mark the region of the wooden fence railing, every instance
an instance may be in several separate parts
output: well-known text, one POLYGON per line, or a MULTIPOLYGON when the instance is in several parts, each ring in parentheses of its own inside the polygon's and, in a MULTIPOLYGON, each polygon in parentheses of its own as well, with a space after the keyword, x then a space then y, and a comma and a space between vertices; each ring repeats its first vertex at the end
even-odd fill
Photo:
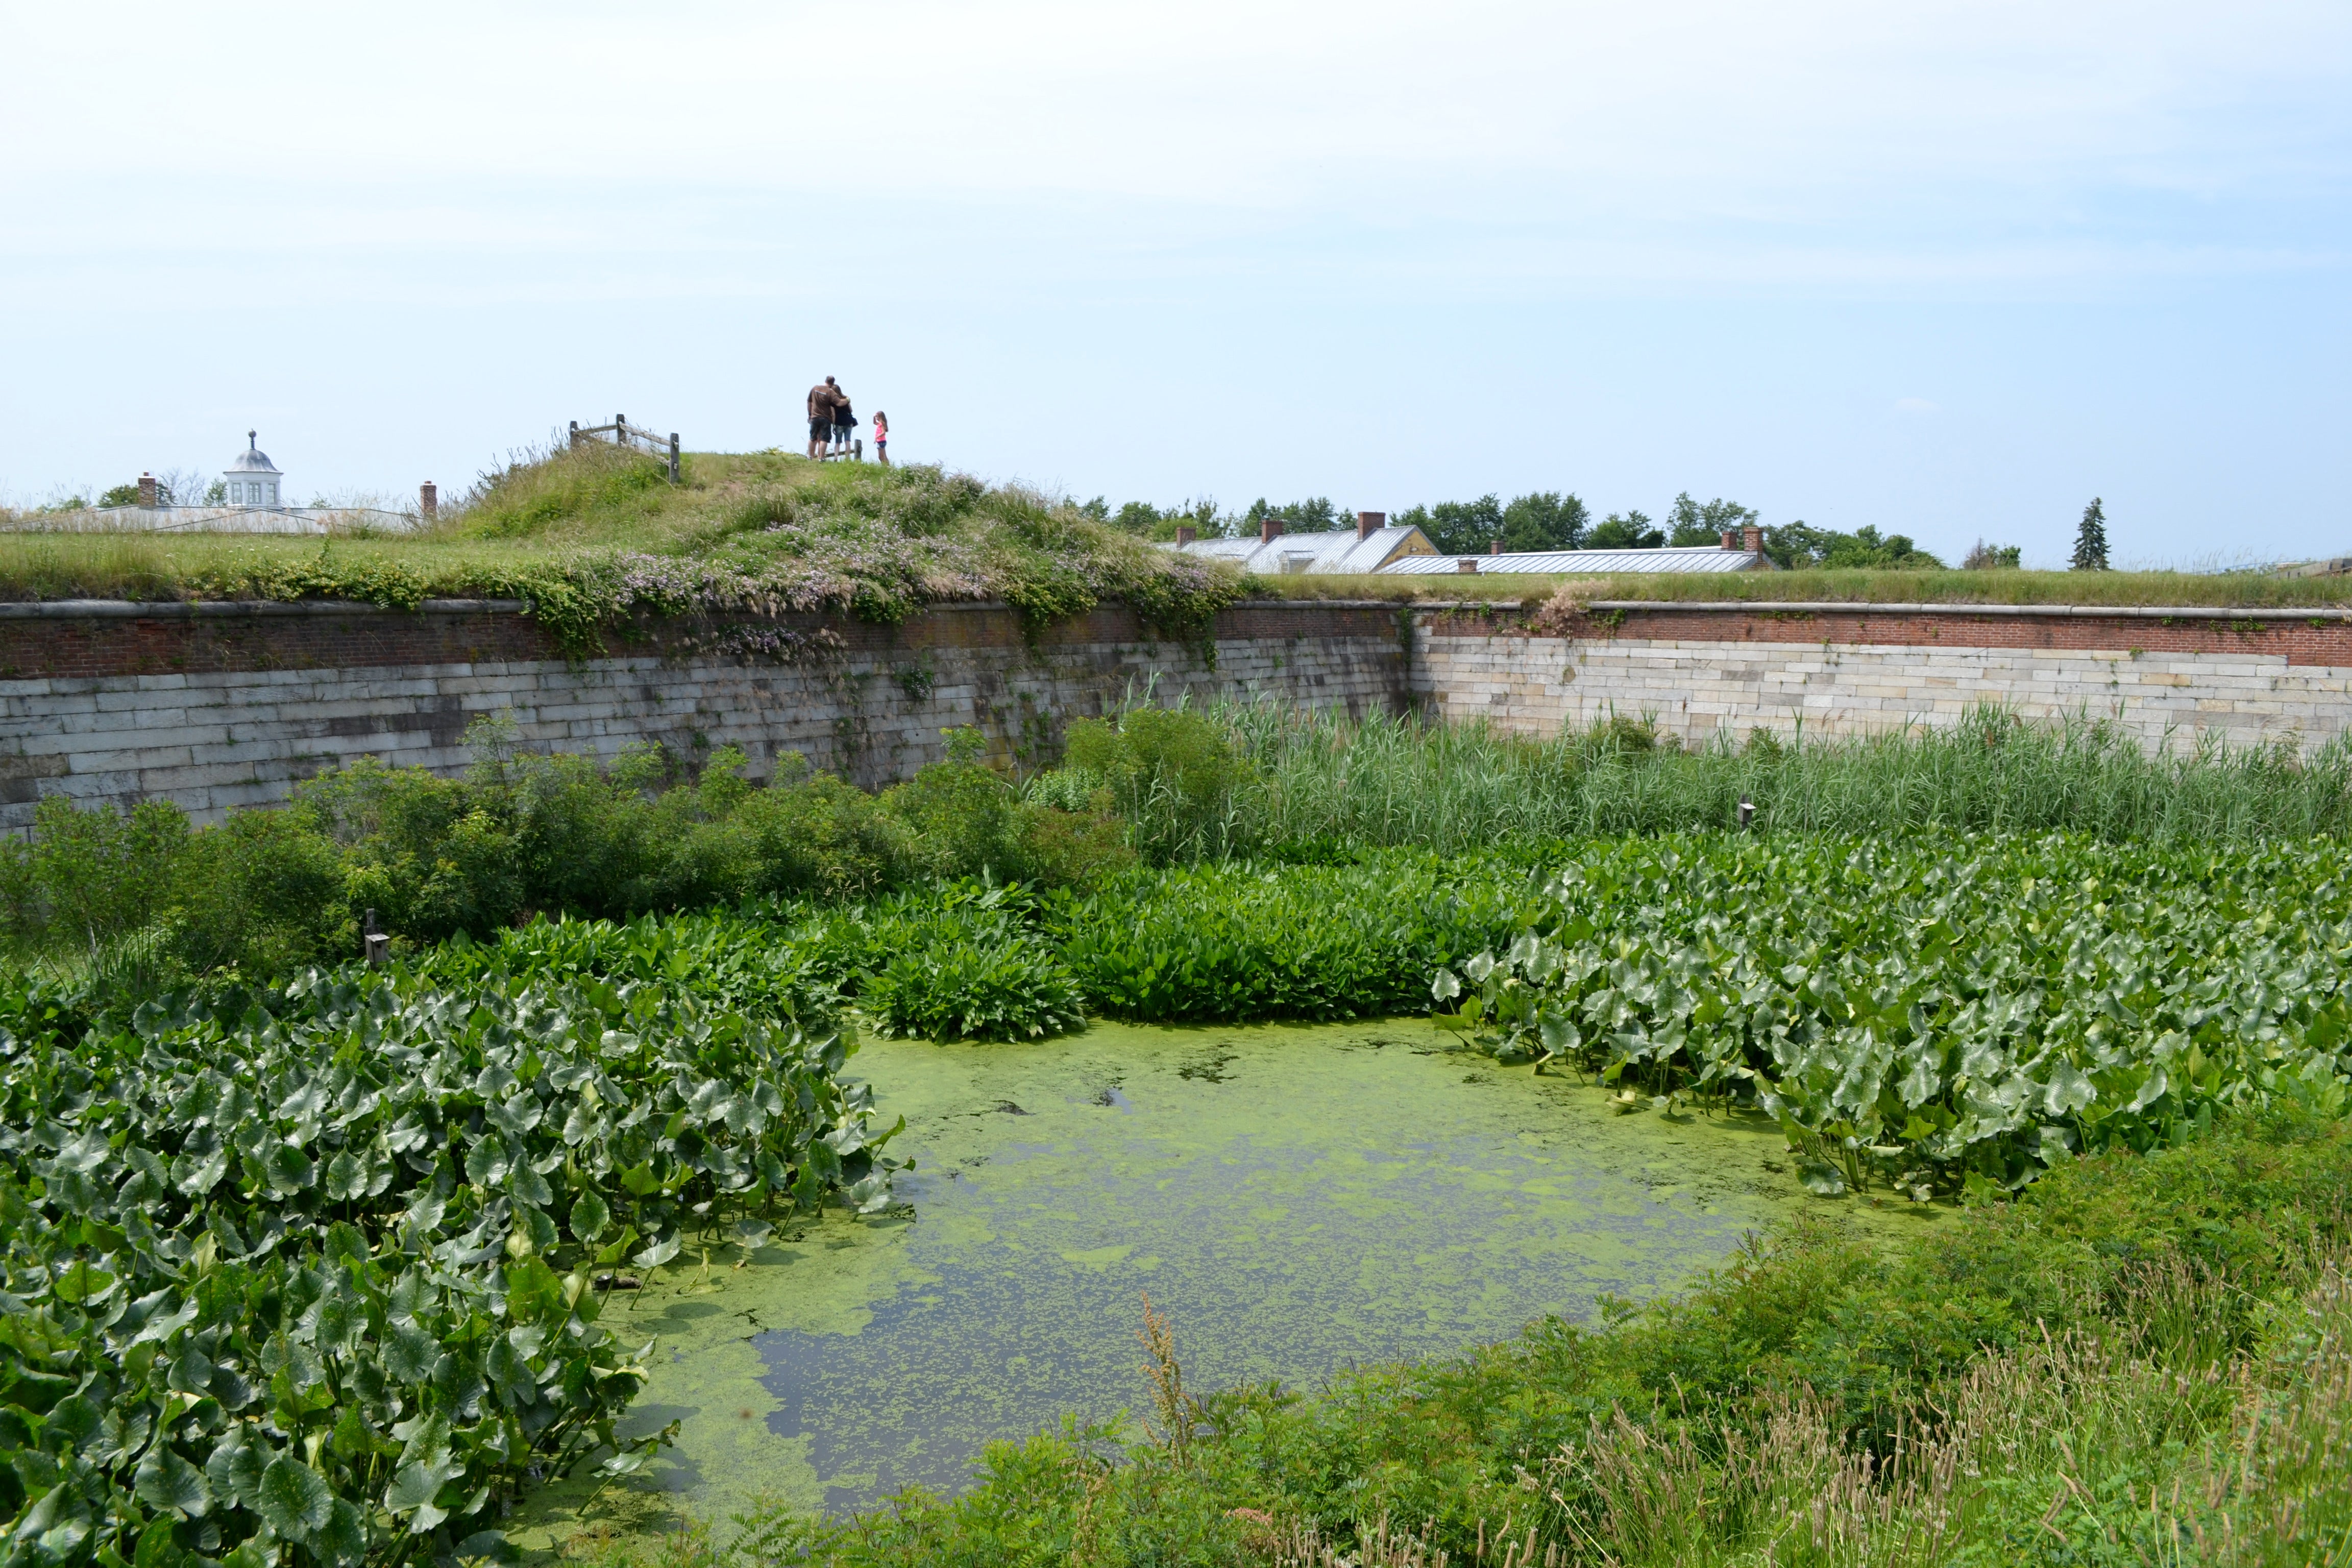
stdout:
POLYGON ((679 436, 673 431, 665 438, 654 432, 631 425, 623 414, 616 414, 614 424, 583 427, 575 420, 570 424, 570 442, 574 447, 585 441, 609 440, 626 448, 644 452, 667 460, 668 480, 674 484, 680 482, 679 436))

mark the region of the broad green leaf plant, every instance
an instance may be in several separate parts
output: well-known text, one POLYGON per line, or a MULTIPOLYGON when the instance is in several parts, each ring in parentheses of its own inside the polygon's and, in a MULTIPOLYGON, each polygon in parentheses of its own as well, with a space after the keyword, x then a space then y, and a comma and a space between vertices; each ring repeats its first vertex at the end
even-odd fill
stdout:
POLYGON ((1625 1108, 1751 1107, 1777 1120, 1800 1154, 1799 1179, 1823 1195, 1881 1185, 1924 1201, 1938 1194, 2019 1188, 2052 1163, 2118 1140, 2143 1151, 2226 1112, 2289 1099, 2334 1114, 2344 1108, 2352 1060, 2352 857, 2328 842, 2203 851, 2052 837, 1952 846, 1890 841, 1688 839, 1592 845, 1558 873, 1542 910, 1509 944, 1435 973, 1437 1020, 1507 1062, 1570 1066, 1613 1086, 1625 1108))
POLYGON ((891 1169, 866 1089, 845 1080, 845 1039, 686 1000, 648 983, 521 984, 494 973, 462 994, 351 973, 140 1010, 131 1025, 78 1037, 17 1017, 26 1035, 0 1030, 0 1552, 8 1566, 93 1562, 113 1568, 355 1564, 509 1555, 496 1523, 521 1482, 591 1463, 614 1475, 642 1467, 660 1439, 618 1430, 651 1348, 619 1342, 598 1321, 608 1290, 674 1258, 686 1242, 756 1247, 776 1215, 837 1200, 871 1212, 888 1203, 891 1169))

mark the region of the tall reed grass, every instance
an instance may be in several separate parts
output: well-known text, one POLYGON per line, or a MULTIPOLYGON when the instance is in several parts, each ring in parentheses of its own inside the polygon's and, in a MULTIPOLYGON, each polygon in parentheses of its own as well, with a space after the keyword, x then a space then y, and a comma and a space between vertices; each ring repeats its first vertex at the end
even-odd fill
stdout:
POLYGON ((1628 720, 1547 739, 1507 733, 1481 724, 1437 725, 1393 716, 1360 719, 1270 705, 1229 704, 1203 711, 1248 765, 1211 813, 1170 790, 1134 806, 1140 839, 1187 855, 1261 852, 1298 846, 1418 846, 1453 853, 1509 842, 1736 827, 1747 799, 1758 831, 1836 834, 2075 832, 2113 839, 2203 840, 2340 835, 2352 830, 2352 744, 2331 742, 2305 754, 2290 746, 2232 748, 2210 736, 2148 752, 2116 723, 2090 719, 2030 724, 1994 706, 1976 710, 1961 724, 1863 738, 1777 740, 1768 735, 1684 752, 1628 720))

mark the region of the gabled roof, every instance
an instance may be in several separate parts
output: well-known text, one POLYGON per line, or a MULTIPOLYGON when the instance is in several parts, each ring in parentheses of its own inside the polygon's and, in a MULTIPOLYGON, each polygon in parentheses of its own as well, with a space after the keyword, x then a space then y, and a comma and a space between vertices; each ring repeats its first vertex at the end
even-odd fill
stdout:
POLYGON ((1246 571, 1266 575, 1297 573, 1369 574, 1381 570, 1392 562, 1432 552, 1434 548, 1417 527, 1391 525, 1360 538, 1355 529, 1312 533, 1285 533, 1265 542, 1255 536, 1196 540, 1184 544, 1162 543, 1161 549, 1235 563, 1246 571))
POLYGON ((1668 547, 1652 549, 1602 550, 1514 552, 1462 557, 1447 555, 1415 556, 1400 559, 1381 568, 1384 574, 1461 573, 1461 560, 1475 561, 1477 574, 1717 573, 1777 569, 1760 552, 1731 551, 1714 546, 1668 547))

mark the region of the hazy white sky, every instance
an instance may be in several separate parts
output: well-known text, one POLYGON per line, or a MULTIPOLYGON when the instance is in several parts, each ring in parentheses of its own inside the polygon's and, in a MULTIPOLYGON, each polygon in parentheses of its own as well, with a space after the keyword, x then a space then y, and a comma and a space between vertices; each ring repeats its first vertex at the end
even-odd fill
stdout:
POLYGON ((218 468, 252 426, 302 494, 458 488, 494 455, 621 410, 704 447, 797 444, 801 393, 824 373, 890 416, 903 457, 1118 500, 1328 496, 1368 509, 1541 487, 1658 514, 1682 489, 1838 528, 1873 522, 1956 554, 1980 533, 2054 563, 2090 495, 2105 497, 2118 556, 2156 560, 2347 552, 2352 6, 2337 4, 1528 4, 775 5, 37 5, 1 0, 0 490, 21 501, 163 468, 218 468))

